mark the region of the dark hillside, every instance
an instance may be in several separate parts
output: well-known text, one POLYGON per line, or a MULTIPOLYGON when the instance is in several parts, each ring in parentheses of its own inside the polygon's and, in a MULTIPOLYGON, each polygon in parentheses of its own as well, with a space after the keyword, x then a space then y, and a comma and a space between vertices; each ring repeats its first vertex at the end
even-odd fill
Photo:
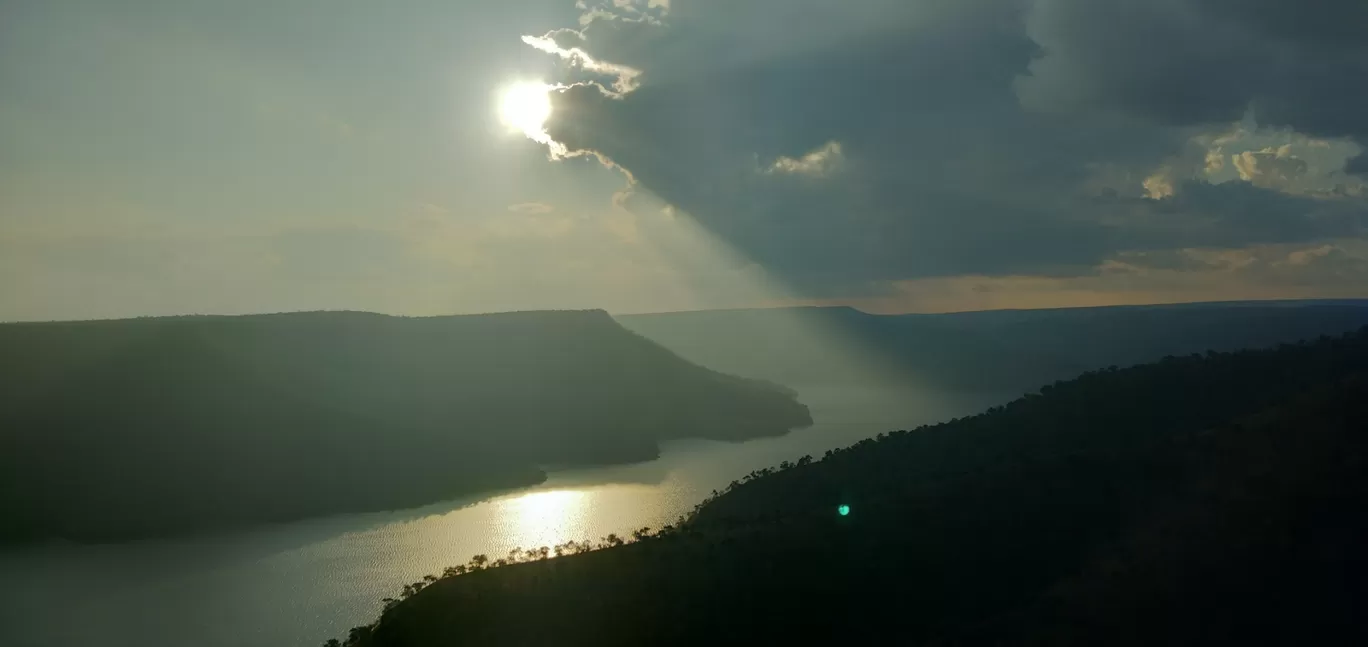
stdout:
POLYGON ((1275 643, 1360 644, 1368 635, 1363 551, 1368 532, 1368 336, 1365 332, 1275 349, 1172 358, 1128 369, 1096 371, 970 418, 884 435, 816 460, 804 459, 750 475, 698 509, 687 522, 626 546, 443 578, 386 611, 377 625, 355 631, 353 644, 384 647, 460 644, 485 645, 779 644, 791 641, 824 644, 1249 644, 1265 637, 1275 643))
POLYGON ((1362 644, 1368 640, 1368 553, 1363 550, 1368 534, 1368 385, 1360 375, 1336 386, 1316 389, 1289 403, 1194 439, 1187 451, 1187 488, 1129 526, 1121 540, 1096 552, 1077 573, 1057 583, 1037 601, 959 637, 961 643, 1005 642, 1036 645, 1271 644, 1362 644))
POLYGON ((362 313, 309 313, 236 317, 192 317, 0 325, 0 423, 6 448, 0 461, 0 498, 8 515, 0 539, 132 537, 254 521, 285 520, 312 514, 412 506, 471 492, 536 483, 544 477, 538 465, 606 463, 650 459, 660 439, 694 436, 734 440, 781 433, 810 422, 805 408, 780 386, 723 375, 685 362, 656 344, 623 329, 600 310, 407 319, 362 313))

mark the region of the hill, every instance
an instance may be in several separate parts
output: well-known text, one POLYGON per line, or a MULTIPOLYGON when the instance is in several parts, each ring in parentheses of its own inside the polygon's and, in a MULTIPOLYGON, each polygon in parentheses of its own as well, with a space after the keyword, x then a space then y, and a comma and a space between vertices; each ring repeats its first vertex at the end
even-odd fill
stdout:
POLYGON ((372 625, 353 630, 347 644, 365 647, 417 647, 429 645, 842 644, 1362 644, 1368 633, 1362 606, 1368 587, 1368 469, 1368 333, 1368 329, 1347 336, 1265 350, 1174 357, 1131 368, 1094 371, 969 418, 883 435, 816 459, 806 457, 748 475, 679 523, 625 543, 611 536, 595 546, 555 546, 553 560, 537 549, 501 568, 488 568, 484 555, 409 589, 372 625))
POLYGON ((875 315, 844 307, 819 307, 705 311, 616 316, 624 326, 656 341, 694 362, 728 373, 777 381, 795 387, 833 384, 902 383, 917 387, 1017 393, 1089 370, 1153 361, 1169 355, 1259 347, 1346 332, 1368 324, 1368 301, 1247 302, 897 315, 875 315))
POLYGON ((661 439, 690 436, 735 440, 777 434, 811 422, 807 412, 784 387, 720 374, 689 363, 658 345, 625 330, 602 311, 412 318, 341 312, 227 317, 190 317, 0 325, 0 499, 6 518, 0 539, 101 539, 135 537, 320 514, 411 506, 475 492, 533 484, 545 478, 539 466, 612 463, 653 459, 661 439))

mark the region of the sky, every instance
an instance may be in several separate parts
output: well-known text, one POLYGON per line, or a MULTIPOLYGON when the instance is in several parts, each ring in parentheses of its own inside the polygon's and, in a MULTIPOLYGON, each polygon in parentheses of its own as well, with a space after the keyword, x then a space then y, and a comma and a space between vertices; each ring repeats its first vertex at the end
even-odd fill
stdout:
POLYGON ((847 304, 883 313, 1219 300, 1368 296, 1368 4, 1358 0, 665 0, 390 0, 178 0, 0 0, 0 321, 343 309, 417 315, 555 308, 597 308, 626 312, 798 304, 847 304))

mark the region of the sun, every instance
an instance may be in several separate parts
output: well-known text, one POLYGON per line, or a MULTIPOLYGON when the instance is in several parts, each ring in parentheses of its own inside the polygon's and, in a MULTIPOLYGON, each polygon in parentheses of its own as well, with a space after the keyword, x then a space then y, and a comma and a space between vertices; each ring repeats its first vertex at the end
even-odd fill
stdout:
POLYGON ((552 87, 540 82, 519 82, 506 87, 500 95, 498 109, 500 120, 511 129, 521 132, 535 141, 541 141, 546 138, 545 123, 552 113, 552 107, 550 93, 552 87))

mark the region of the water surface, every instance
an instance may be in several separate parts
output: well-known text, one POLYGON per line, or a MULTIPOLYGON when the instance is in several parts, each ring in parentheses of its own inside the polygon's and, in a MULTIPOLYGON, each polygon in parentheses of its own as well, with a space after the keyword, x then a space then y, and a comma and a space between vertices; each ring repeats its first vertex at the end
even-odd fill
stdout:
POLYGON ((800 389, 801 399, 811 407, 815 425, 780 437, 733 444, 687 440, 669 444, 659 460, 634 465, 554 473, 544 486, 496 495, 455 500, 407 511, 337 516, 211 536, 93 546, 45 546, 0 552, 0 644, 17 647, 167 647, 316 646, 376 617, 383 597, 395 596, 403 585, 484 552, 494 559, 517 547, 549 546, 569 540, 595 539, 672 522, 709 494, 751 470, 846 445, 878 433, 969 414, 1005 398, 918 392, 901 389, 800 389))

